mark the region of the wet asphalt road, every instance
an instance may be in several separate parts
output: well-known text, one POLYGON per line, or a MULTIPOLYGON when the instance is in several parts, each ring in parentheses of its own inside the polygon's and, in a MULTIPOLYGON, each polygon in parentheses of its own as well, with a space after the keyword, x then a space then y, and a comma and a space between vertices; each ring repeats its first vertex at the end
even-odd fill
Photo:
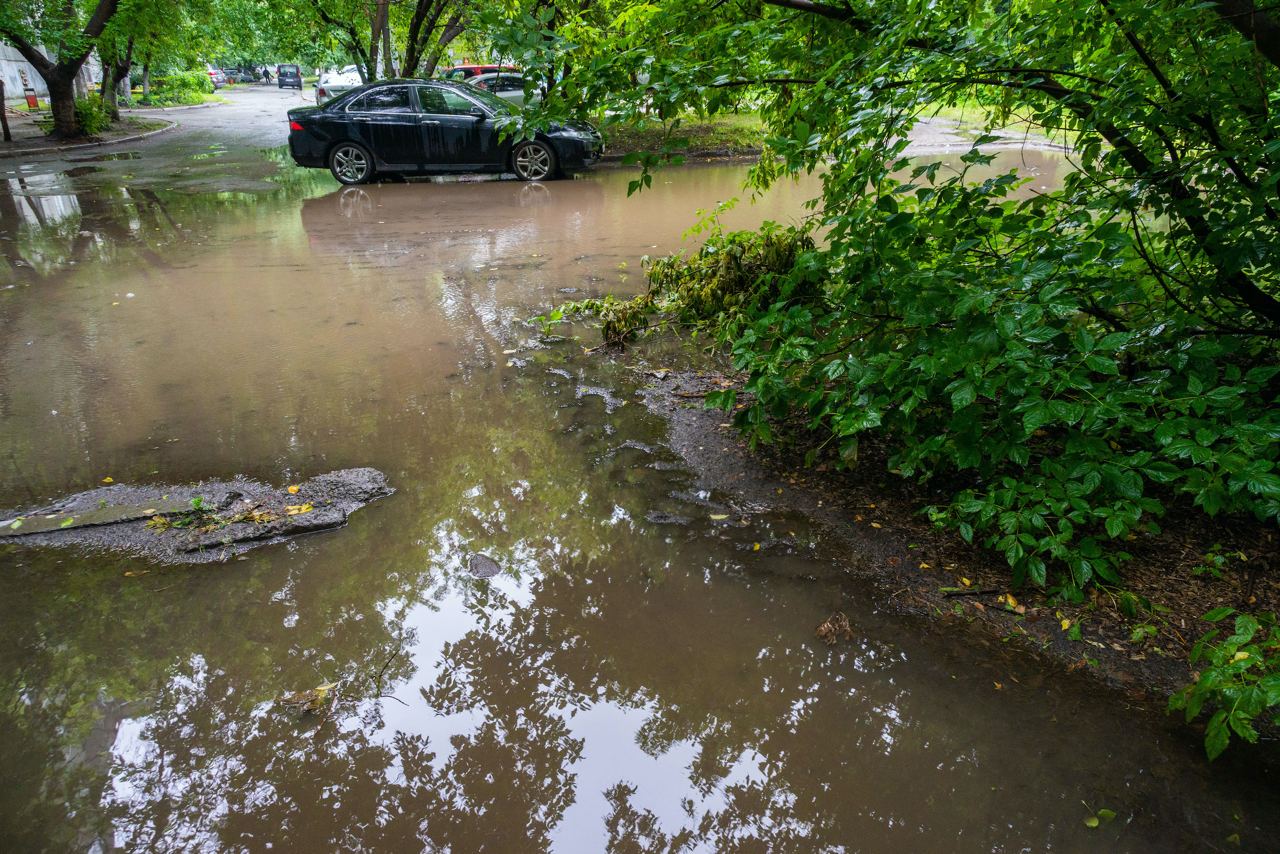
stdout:
POLYGON ((230 103, 167 111, 138 111, 136 115, 177 121, 176 129, 141 140, 0 161, 0 180, 26 179, 63 173, 95 186, 114 185, 195 191, 249 191, 275 188, 268 179, 278 171, 276 162, 262 156, 263 149, 276 149, 287 144, 287 109, 314 103, 314 89, 295 90, 253 85, 243 85, 219 91, 230 103), (139 168, 139 161, 145 159, 146 169, 139 168))

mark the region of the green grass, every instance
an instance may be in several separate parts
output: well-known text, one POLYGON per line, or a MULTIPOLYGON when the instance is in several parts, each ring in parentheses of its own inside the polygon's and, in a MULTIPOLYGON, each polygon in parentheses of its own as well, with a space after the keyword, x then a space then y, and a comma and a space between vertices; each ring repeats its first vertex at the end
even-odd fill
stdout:
MULTIPOLYGON (((671 134, 672 138, 686 140, 688 144, 677 149, 679 153, 697 154, 702 153, 753 154, 760 150, 765 135, 759 116, 750 113, 721 115, 706 119, 691 116, 683 119, 671 134)), ((644 123, 629 125, 602 123, 601 131, 605 136, 608 154, 626 154, 639 151, 655 151, 661 148, 665 135, 664 125, 655 119, 644 123)))

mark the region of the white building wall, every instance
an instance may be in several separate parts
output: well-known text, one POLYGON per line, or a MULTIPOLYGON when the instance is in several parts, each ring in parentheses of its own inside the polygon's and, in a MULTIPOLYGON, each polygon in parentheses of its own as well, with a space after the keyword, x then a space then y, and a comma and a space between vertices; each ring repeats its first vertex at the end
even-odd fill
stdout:
MULTIPOLYGON (((47 89, 42 78, 32 65, 24 59, 17 49, 0 41, 0 79, 4 80, 6 101, 22 101, 24 85, 22 79, 24 74, 28 85, 34 88, 38 96, 43 97, 47 96, 47 89)), ((80 80, 87 90, 101 81, 101 65, 96 54, 92 52, 80 70, 80 80)))

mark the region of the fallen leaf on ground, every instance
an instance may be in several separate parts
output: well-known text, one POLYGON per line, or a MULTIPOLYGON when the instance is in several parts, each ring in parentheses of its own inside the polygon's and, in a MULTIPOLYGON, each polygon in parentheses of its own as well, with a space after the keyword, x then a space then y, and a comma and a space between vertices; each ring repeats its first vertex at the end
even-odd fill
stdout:
POLYGON ((109 484, 114 483, 114 479, 110 476, 105 476, 101 482, 105 484, 109 484))
POLYGON ((881 524, 877 522, 871 522, 871 527, 878 529, 882 528, 881 524))
POLYGON ((300 490, 300 485, 289 485, 287 488, 287 492, 290 494, 297 494, 300 490))
POLYGON ((291 516, 304 514, 312 512, 314 508, 310 502, 299 505, 287 505, 285 508, 287 514, 291 516))
POLYGON ((727 514, 710 514, 708 519, 715 521, 725 520, 725 519, 729 518, 727 514))

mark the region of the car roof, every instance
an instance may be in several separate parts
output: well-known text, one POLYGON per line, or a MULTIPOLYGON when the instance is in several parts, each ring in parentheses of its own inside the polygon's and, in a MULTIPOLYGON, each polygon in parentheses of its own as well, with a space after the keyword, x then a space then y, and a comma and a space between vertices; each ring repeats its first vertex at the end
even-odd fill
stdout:
POLYGON ((429 85, 453 90, 465 94, 474 93, 474 87, 459 82, 437 79, 405 78, 390 78, 365 83, 351 89, 325 104, 325 108, 351 102, 362 93, 380 86, 393 85, 429 85))

